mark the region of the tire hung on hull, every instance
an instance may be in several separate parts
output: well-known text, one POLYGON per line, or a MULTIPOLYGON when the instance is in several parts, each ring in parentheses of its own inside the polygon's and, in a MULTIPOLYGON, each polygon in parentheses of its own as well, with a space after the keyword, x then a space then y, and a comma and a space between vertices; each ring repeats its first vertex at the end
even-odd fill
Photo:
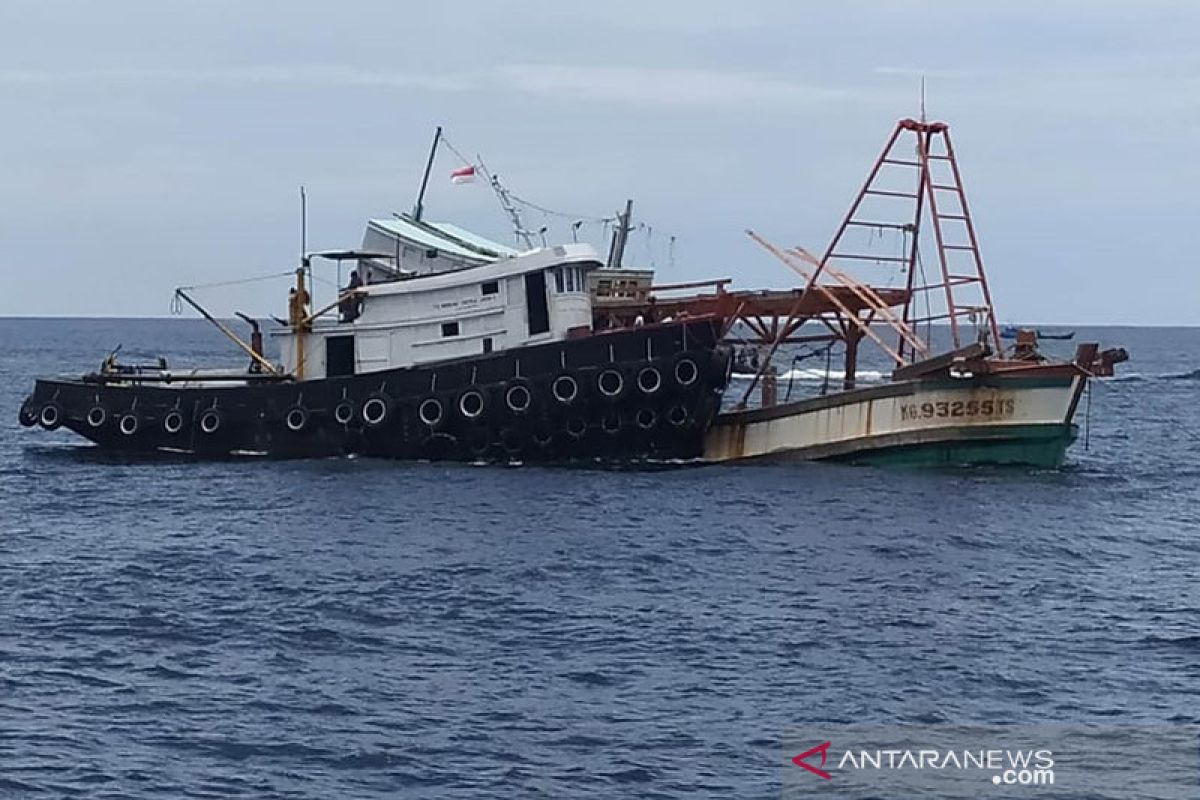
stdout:
POLYGON ((27 398, 22 404, 18 413, 18 419, 20 424, 24 427, 32 427, 38 423, 38 413, 32 398, 27 398))
POLYGON ((197 425, 201 433, 210 436, 214 435, 220 431, 224 424, 224 414, 214 406, 207 409, 201 412, 197 420, 197 425))
POLYGON ((636 371, 634 381, 637 389, 642 396, 653 397, 664 391, 667 385, 667 379, 663 372, 663 364, 659 361, 653 361, 639 366, 636 371))
POLYGON ((700 365, 708 362, 706 355, 688 351, 676 358, 672 366, 672 376, 677 387, 685 389, 690 389, 694 387, 702 380, 703 374, 700 365))
POLYGON ((50 401, 42 405, 38 413, 37 420, 44 429, 52 431, 61 427, 65 419, 65 413, 62 405, 56 401, 50 401))
POLYGON ((610 436, 615 436, 621 433, 624 428, 623 421, 620 414, 616 410, 612 410, 605 413, 602 418, 600 423, 601 429, 604 433, 610 436))
POLYGON ((668 424, 677 429, 681 429, 689 427, 694 421, 691 411, 685 406, 681 404, 675 404, 667 411, 666 420, 668 424))
POLYGON ((553 399, 562 406, 570 406, 580 399, 580 381, 576 375, 569 373, 562 373, 553 378, 550 388, 553 399))
POLYGON ((458 448, 458 439, 454 436, 447 433, 434 432, 429 435, 420 443, 420 457, 432 460, 448 460, 453 459, 458 448))
POLYGON ((171 408, 164 416, 162 420, 162 426, 165 433, 171 436, 179 435, 186 428, 186 418, 181 410, 177 408, 171 408))
POLYGON ((436 396, 427 396, 421 400, 417 407, 417 418, 427 429, 434 430, 441 428, 446 420, 446 406, 442 399, 436 396))
POLYGON ((554 443, 554 432, 551 426, 545 422, 540 422, 534 425, 530 438, 531 443, 538 448, 543 450, 551 447, 554 443))
POLYGON ((610 402, 615 402, 621 399, 628 389, 629 382, 622 367, 614 362, 600 368, 595 374, 594 383, 597 394, 604 400, 610 402))
POLYGON ((565 432, 569 438, 575 441, 582 440, 586 435, 588 431, 588 423, 582 416, 573 416, 567 419, 564 428, 565 432))
POLYGON ((657 426, 658 420, 658 413, 651 407, 647 406, 638 410, 635 416, 635 422, 638 428, 644 431, 648 431, 652 430, 657 426))
POLYGON ((122 435, 129 437, 136 435, 141 426, 141 421, 135 412, 131 410, 120 416, 117 422, 118 429, 122 435))
POLYGON ((514 379, 506 383, 503 388, 503 402, 510 415, 517 416, 522 416, 533 410, 535 398, 534 388, 528 380, 522 379, 514 379))
POLYGON ((109 413, 107 409, 104 405, 98 403, 89 408, 84 418, 86 424, 90 429, 97 430, 101 429, 105 426, 109 419, 109 413))
POLYGON ((523 431, 515 426, 510 426, 501 430, 499 436, 499 442, 505 454, 511 459, 519 457, 525 452, 527 439, 523 431))
POLYGON ((389 421, 393 414, 394 404, 386 394, 379 392, 373 394, 364 401, 360 410, 360 415, 364 423, 371 428, 379 428, 389 421))
POLYGON ((484 419, 487 411, 488 405, 485 393, 480 387, 472 386, 459 394, 456 405, 459 415, 468 422, 473 423, 484 419))
POLYGON ((356 414, 353 402, 348 399, 344 399, 335 404, 332 412, 334 421, 339 425, 348 426, 355 420, 356 414))
POLYGON ((283 417, 285 427, 289 430, 295 433, 300 433, 304 431, 308 428, 310 421, 310 412, 304 406, 297 404, 286 411, 283 417))
POLYGON ((474 461, 485 459, 492 447, 492 437, 488 428, 480 426, 471 429, 464 438, 465 455, 467 460, 474 461))

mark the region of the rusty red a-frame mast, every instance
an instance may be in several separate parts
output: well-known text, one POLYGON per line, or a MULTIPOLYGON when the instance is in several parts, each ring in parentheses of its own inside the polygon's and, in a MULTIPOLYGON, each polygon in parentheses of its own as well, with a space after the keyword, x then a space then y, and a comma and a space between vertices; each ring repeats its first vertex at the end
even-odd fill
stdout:
MULTIPOLYGON (((748 235, 804 278, 804 287, 786 291, 727 291, 728 279, 711 282, 713 294, 641 297, 606 307, 607 321, 627 324, 650 307, 659 315, 712 314, 724 315, 730 332, 739 322, 750 335, 737 337, 743 342, 770 345, 763 371, 777 348, 786 343, 841 341, 845 347, 845 388, 854 387, 859 341, 872 338, 898 367, 930 356, 929 325, 947 324, 953 350, 979 341, 997 355, 1003 348, 977 238, 947 123, 902 119, 898 121, 820 259, 799 247, 780 249, 750 230, 748 235), (925 279, 921 243, 925 231, 931 231, 939 268, 933 280, 925 279), (852 278, 844 267, 883 269, 883 279, 877 282, 852 278), (879 242, 888 231, 901 236, 900 249, 879 253, 879 242), (885 344, 871 326, 883 323, 897 334, 896 347, 885 344), (822 331, 801 334, 800 328, 808 321, 820 322, 822 331)), ((707 284, 651 287, 651 292, 702 286, 707 284)), ((746 391, 747 397, 761 376, 761 372, 746 391)))

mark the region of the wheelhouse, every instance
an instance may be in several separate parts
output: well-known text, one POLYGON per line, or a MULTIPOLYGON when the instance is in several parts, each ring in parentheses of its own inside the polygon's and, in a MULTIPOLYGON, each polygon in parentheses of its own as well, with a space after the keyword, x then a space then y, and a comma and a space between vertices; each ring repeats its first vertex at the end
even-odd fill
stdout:
POLYGON ((358 293, 359 306, 352 322, 341 322, 318 317, 311 325, 275 331, 284 371, 308 380, 372 372, 471 356, 566 339, 591 332, 593 316, 588 274, 602 266, 599 256, 589 244, 572 244, 540 249, 465 268, 434 272, 361 286, 358 293))

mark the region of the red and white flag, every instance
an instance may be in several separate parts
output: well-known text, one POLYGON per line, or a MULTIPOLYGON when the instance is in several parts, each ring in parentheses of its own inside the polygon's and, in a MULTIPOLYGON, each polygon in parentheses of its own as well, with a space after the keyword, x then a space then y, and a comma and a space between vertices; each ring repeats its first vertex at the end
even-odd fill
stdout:
POLYGON ((476 175, 476 168, 472 165, 468 165, 452 171, 450 177, 453 184, 461 184, 474 182, 476 175))

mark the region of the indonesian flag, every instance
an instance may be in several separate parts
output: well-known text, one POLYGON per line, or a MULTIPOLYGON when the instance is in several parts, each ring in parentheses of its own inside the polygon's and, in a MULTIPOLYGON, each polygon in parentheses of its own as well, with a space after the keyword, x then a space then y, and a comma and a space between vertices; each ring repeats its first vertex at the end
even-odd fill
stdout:
POLYGON ((468 165, 452 171, 450 177, 453 184, 461 184, 474 182, 476 175, 476 168, 472 165, 468 165))

